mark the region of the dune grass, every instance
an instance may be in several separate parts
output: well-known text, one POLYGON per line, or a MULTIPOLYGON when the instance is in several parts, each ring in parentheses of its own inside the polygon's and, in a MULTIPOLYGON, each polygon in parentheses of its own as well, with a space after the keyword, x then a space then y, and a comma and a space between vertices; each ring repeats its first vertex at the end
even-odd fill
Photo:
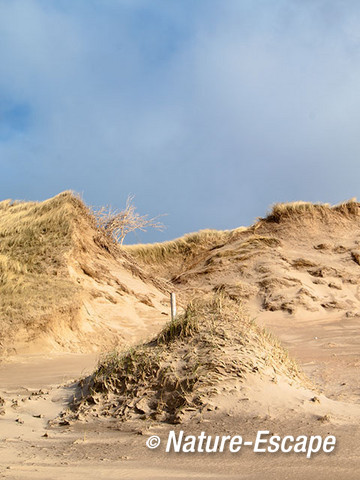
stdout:
POLYGON ((164 327, 157 337, 149 343, 142 344, 125 351, 113 351, 103 357, 93 375, 83 382, 81 394, 74 401, 72 415, 79 419, 83 414, 112 416, 123 419, 138 415, 172 423, 179 422, 184 411, 200 410, 210 398, 220 392, 224 392, 231 381, 243 382, 248 375, 284 375, 291 381, 296 380, 301 381, 302 377, 296 364, 276 339, 265 330, 259 327, 245 315, 240 303, 232 301, 224 292, 205 299, 195 299, 189 304, 184 313, 164 327))
POLYGON ((72 304, 77 288, 68 277, 65 257, 71 250, 73 246, 72 237, 75 225, 81 216, 88 215, 87 209, 80 199, 71 192, 65 192, 49 200, 42 202, 23 202, 7 200, 0 203, 0 348, 6 348, 6 343, 15 336, 17 331, 22 327, 34 329, 44 327, 43 319, 51 310, 68 308, 72 304))
POLYGON ((274 204, 270 212, 264 220, 270 222, 280 223, 282 220, 291 219, 303 216, 313 217, 318 216, 325 218, 334 218, 334 214, 339 214, 342 216, 359 215, 359 210, 360 204, 356 201, 356 197, 334 206, 327 203, 314 203, 301 201, 285 203, 278 203, 274 204))
MULTIPOLYGON (((212 249, 219 248, 241 237, 242 233, 247 231, 254 233, 265 223, 279 223, 283 221, 304 218, 320 218, 327 221, 332 220, 336 221, 359 214, 360 203, 354 198, 334 206, 327 203, 316 203, 299 201, 286 203, 278 203, 273 205, 268 215, 264 218, 259 218, 255 224, 249 227, 242 227, 232 230, 201 230, 197 232, 188 234, 174 240, 160 243, 127 245, 123 246, 124 250, 145 265, 149 265, 171 267, 172 264, 176 266, 190 264, 193 258, 212 249)), ((250 247, 259 247, 264 246, 275 247, 279 245, 279 239, 255 234, 247 240, 244 240, 244 248, 247 241, 250 247)), ((231 255, 225 251, 221 255, 231 255)))
POLYGON ((3 267, 10 272, 14 270, 17 274, 19 270, 23 273, 47 273, 57 271, 62 264, 61 257, 72 245, 72 235, 75 223, 79 214, 86 214, 87 210, 84 204, 70 192, 65 192, 51 199, 41 202, 22 202, 6 200, 0 203, 0 254, 3 259, 3 267))
POLYGON ((213 230, 209 229, 187 234, 175 240, 160 243, 148 244, 143 244, 127 245, 123 247, 126 251, 145 263, 152 264, 168 262, 176 262, 179 258, 183 260, 185 258, 190 259, 203 251, 220 246, 228 242, 237 238, 238 234, 246 230, 246 227, 240 227, 233 230, 213 230))

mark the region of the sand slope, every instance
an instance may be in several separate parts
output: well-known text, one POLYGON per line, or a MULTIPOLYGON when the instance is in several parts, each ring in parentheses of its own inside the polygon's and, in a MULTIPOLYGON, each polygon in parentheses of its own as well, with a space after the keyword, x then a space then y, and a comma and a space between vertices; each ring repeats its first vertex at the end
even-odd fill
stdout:
POLYGON ((158 271, 177 286, 178 290, 189 296, 194 292, 209 292, 223 289, 235 298, 257 300, 256 311, 284 311, 293 315, 300 311, 315 312, 324 315, 336 311, 348 317, 360 315, 358 286, 360 277, 360 226, 359 203, 349 202, 337 207, 307 204, 289 205, 280 212, 271 212, 267 218, 261 219, 252 227, 227 232, 199 233, 193 245, 187 241, 187 248, 175 250, 174 245, 181 246, 186 238, 163 244, 128 247, 128 251, 144 266, 158 271), (164 264, 169 266, 164 273, 164 264), (176 261, 179 256, 182 261, 176 261))
POLYGON ((32 354, 67 351, 80 352, 94 351, 112 345, 130 343, 142 336, 146 336, 163 324, 168 314, 168 303, 165 282, 157 281, 143 272, 136 262, 123 252, 109 239, 96 228, 94 218, 82 201, 70 192, 65 192, 45 202, 0 202, 0 356, 5 357, 27 353, 32 354))
POLYGON ((224 292, 232 299, 243 302, 250 316, 259 324, 270 328, 296 358, 310 378, 329 397, 340 400, 359 401, 360 380, 357 374, 360 348, 360 298, 359 294, 360 276, 360 227, 359 202, 349 201, 334 207, 300 202, 289 204, 276 205, 266 218, 258 220, 253 226, 226 232, 205 231, 164 244, 127 247, 145 269, 157 270, 173 283, 184 303, 194 295, 224 292), (176 258, 170 263, 168 258, 176 258))

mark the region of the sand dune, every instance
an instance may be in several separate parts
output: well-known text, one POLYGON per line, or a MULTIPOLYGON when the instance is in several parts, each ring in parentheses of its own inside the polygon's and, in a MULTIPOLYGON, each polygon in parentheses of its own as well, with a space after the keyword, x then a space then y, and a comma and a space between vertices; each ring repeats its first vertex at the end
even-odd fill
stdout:
POLYGON ((276 205, 268 215, 250 227, 227 231, 206 230, 163 244, 117 247, 97 229, 90 212, 79 199, 67 192, 40 204, 1 202, 0 207, 1 336, 2 360, 13 360, 0 366, 0 420, 2 427, 0 471, 5 478, 58 478, 60 467, 74 478, 96 477, 123 478, 259 478, 357 478, 360 410, 358 372, 360 347, 360 301, 358 289, 360 277, 360 204, 353 200, 334 207, 300 202, 276 205), (153 433, 165 437, 170 428, 195 433, 255 435, 261 428, 280 435, 336 435, 339 444, 332 455, 317 455, 310 461, 295 455, 264 457, 245 452, 240 460, 230 456, 168 457, 163 450, 147 451, 145 441, 153 433), (169 291, 177 292, 180 316, 169 324, 169 291), (106 352, 99 361, 92 352, 106 352))
POLYGON ((0 313, 1 317, 0 336, 1 358, 23 354, 41 354, 53 352, 88 352, 120 344, 125 345, 149 334, 164 323, 168 314, 168 297, 165 283, 146 275, 132 259, 96 228, 95 221, 88 208, 70 192, 66 192, 42 203, 5 201, 0 203, 0 229, 1 233, 0 254, 0 313))

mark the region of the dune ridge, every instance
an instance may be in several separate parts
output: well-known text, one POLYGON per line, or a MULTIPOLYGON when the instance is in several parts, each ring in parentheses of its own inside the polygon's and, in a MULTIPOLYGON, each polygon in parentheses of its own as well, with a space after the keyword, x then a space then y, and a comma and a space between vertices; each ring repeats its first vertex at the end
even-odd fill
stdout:
POLYGON ((44 202, 23 202, 6 200, 0 203, 0 358, 28 352, 78 351, 85 352, 120 343, 131 342, 132 334, 130 326, 134 321, 134 328, 145 328, 146 321, 155 320, 153 311, 165 311, 160 302, 166 302, 166 284, 144 273, 135 260, 130 257, 96 227, 95 219, 90 209, 73 192, 64 192, 44 202))

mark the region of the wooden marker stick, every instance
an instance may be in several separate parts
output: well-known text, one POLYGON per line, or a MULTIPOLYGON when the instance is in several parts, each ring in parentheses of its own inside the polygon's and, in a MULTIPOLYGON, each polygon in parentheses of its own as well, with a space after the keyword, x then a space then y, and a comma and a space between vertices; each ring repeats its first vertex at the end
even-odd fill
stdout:
POLYGON ((176 298, 175 293, 170 293, 171 311, 171 320, 173 321, 175 319, 176 315, 176 298))

